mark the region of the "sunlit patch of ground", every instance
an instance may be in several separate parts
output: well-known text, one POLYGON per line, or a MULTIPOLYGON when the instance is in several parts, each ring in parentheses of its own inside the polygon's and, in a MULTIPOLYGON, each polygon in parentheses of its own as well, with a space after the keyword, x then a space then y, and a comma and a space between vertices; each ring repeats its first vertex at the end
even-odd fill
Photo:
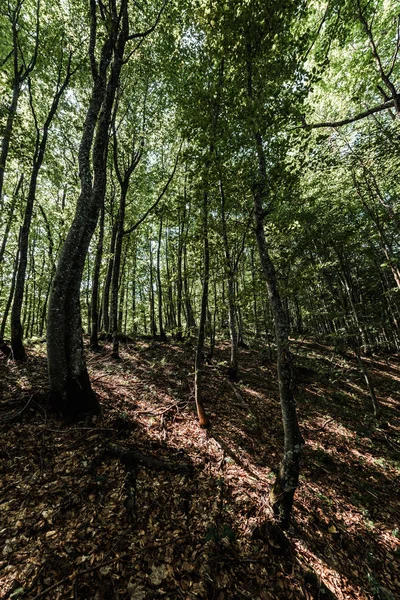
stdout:
POLYGON ((217 346, 213 363, 206 368, 204 399, 212 424, 207 432, 198 426, 193 397, 193 346, 184 344, 166 344, 141 340, 121 346, 121 361, 113 362, 108 344, 100 353, 87 355, 90 374, 104 412, 94 423, 65 425, 50 412, 46 402, 47 376, 42 345, 29 347, 30 360, 22 366, 0 360, 0 385, 2 422, 0 511, 1 517, 0 597, 20 598, 145 600, 154 598, 255 599, 319 599, 396 600, 400 595, 400 530, 398 504, 400 463, 400 416, 396 390, 400 369, 397 359, 366 358, 383 411, 378 428, 371 411, 368 392, 354 356, 339 357, 327 346, 307 341, 293 345, 296 359, 299 418, 306 443, 300 485, 296 497, 292 525, 285 540, 271 525, 262 535, 254 533, 262 522, 273 523, 268 496, 282 449, 283 437, 274 363, 255 349, 240 351, 241 381, 233 386, 226 379, 230 345, 217 346), (187 474, 138 468, 133 515, 127 504, 129 489, 124 466, 102 452, 112 443, 173 463, 192 465, 187 474))

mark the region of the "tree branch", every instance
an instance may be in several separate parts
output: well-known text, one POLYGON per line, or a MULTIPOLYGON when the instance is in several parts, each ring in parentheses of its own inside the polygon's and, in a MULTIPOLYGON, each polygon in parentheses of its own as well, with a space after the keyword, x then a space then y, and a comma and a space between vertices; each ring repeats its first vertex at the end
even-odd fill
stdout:
POLYGON ((160 10, 154 23, 150 28, 143 32, 139 32, 134 34, 129 35, 128 40, 138 39, 140 38, 144 38, 151 34, 154 31, 158 24, 160 20, 166 6, 168 0, 164 0, 164 2, 160 10))
POLYGON ((323 128, 332 127, 330 128, 340 127, 363 119, 369 116, 374 114, 394 107, 395 103, 393 99, 367 110, 352 117, 349 117, 345 119, 336 121, 317 123, 306 123, 305 119, 303 120, 303 124, 301 127, 310 129, 323 128))
POLYGON ((137 229, 140 225, 147 217, 157 206, 165 194, 175 174, 178 165, 180 153, 182 144, 178 152, 173 170, 171 174, 159 195, 156 200, 151 206, 137 222, 131 227, 123 232, 123 235, 127 235, 131 233, 137 229))

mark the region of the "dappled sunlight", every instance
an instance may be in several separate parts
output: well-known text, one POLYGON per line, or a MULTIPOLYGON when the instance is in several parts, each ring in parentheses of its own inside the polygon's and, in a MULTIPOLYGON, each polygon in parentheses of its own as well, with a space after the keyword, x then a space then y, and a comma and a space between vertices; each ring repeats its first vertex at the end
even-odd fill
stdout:
MULTIPOLYGON (((338 598, 366 599, 374 586, 395 587, 396 559, 399 549, 396 492, 400 468, 395 453, 366 411, 365 390, 355 381, 336 381, 333 390, 323 372, 331 363, 314 361, 302 375, 311 378, 315 367, 319 368, 315 384, 298 381, 300 423, 306 443, 292 524, 285 542, 267 526, 265 537, 257 533, 262 524, 274 523, 268 497, 282 453, 283 435, 274 364, 260 372, 258 353, 251 351, 242 352, 242 382, 233 385, 226 380, 229 346, 216 348, 217 362, 205 367, 204 402, 212 424, 207 431, 198 425, 193 398, 193 348, 157 343, 139 342, 121 347, 121 361, 112 360, 108 344, 97 354, 88 354, 88 366, 95 391, 99 394, 104 411, 95 423, 88 425, 60 426, 43 402, 13 430, 7 442, 8 458, 20 467, 11 484, 11 496, 3 499, 2 508, 11 533, 6 546, 13 557, 15 536, 21 536, 20 559, 12 561, 8 575, 28 580, 40 569, 47 573, 56 568, 53 557, 60 554, 59 573, 70 572, 73 565, 82 572, 94 551, 93 534, 103 549, 92 566, 112 559, 112 572, 123 578, 133 577, 129 565, 133 555, 143 573, 165 568, 165 583, 174 577, 185 590, 194 585, 201 597, 207 597, 212 587, 236 576, 241 596, 251 587, 255 599, 269 576, 276 598, 338 598), (190 465, 190 475, 140 467, 137 474, 135 516, 137 526, 127 526, 126 471, 118 461, 107 458, 107 448, 114 445, 154 457, 170 465, 190 465), (32 508, 19 514, 18 527, 12 523, 21 494, 28 494, 32 508), (17 452, 20 428, 25 434, 26 457, 17 452), (43 539, 46 550, 40 556, 36 539, 43 539), (29 567, 27 555, 35 557, 38 567, 29 567)), ((47 380, 43 355, 37 359, 34 377, 28 362, 23 378, 24 394, 47 380)), ((389 405, 384 407, 394 433, 399 429, 398 414, 389 405)), ((79 576, 88 587, 93 580, 88 572, 79 576)), ((8 376, 16 383, 19 370, 13 366, 8 376)), ((146 574, 139 584, 151 588, 151 580, 146 574)))

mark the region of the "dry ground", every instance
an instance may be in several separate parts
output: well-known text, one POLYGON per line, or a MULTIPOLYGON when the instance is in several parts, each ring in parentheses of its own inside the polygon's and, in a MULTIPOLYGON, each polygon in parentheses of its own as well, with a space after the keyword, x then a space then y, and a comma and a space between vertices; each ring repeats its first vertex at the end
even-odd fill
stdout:
POLYGON ((94 388, 102 401, 103 413, 95 422, 66 424, 48 409, 45 349, 40 343, 29 347, 29 361, 21 366, 0 358, 0 598, 101 600, 192 599, 364 599, 395 600, 400 598, 400 511, 398 507, 400 463, 400 359, 396 357, 366 359, 384 410, 379 427, 371 416, 369 396, 354 359, 339 357, 330 348, 309 342, 294 343, 299 417, 306 443, 301 478, 291 527, 285 536, 272 522, 268 494, 283 443, 274 364, 258 349, 241 350, 241 381, 233 387, 226 378, 229 347, 218 346, 213 363, 207 367, 205 402, 211 418, 211 429, 203 431, 196 422, 193 398, 193 346, 140 340, 122 347, 121 362, 112 361, 107 344, 99 354, 87 355, 94 388), (171 470, 141 466, 132 474, 106 450, 116 445, 167 461, 171 470))

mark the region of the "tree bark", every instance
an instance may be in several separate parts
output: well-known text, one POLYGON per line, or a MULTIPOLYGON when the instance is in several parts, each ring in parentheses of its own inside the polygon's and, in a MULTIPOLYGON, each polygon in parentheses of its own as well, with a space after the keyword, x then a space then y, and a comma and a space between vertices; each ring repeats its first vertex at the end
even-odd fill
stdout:
POLYGON ((96 250, 95 262, 93 274, 91 304, 91 327, 90 348, 95 351, 99 349, 98 337, 99 327, 99 299, 100 277, 100 272, 102 259, 104 238, 104 226, 105 216, 104 203, 101 207, 99 229, 96 250))
POLYGON ((162 231, 163 219, 161 214, 160 216, 159 233, 158 237, 156 269, 157 281, 158 310, 158 315, 159 333, 161 341, 166 341, 166 337, 163 324, 163 317, 162 313, 163 309, 163 299, 162 288, 160 263, 161 253, 162 231))
POLYGON ((154 339, 157 333, 155 311, 155 299, 154 295, 153 272, 153 257, 152 242, 150 239, 150 329, 151 335, 154 339))
POLYGON ((293 387, 292 359, 290 351, 288 325, 286 315, 279 290, 276 272, 269 250, 264 230, 264 211, 263 200, 267 192, 267 165, 261 132, 257 128, 253 114, 254 106, 252 73, 253 69, 252 56, 252 49, 249 45, 248 49, 247 76, 247 95, 248 93, 251 126, 258 166, 257 173, 252 189, 254 204, 255 228, 256 237, 262 270, 266 281, 269 300, 274 320, 275 334, 277 353, 277 369, 284 435, 284 453, 270 495, 270 500, 275 516, 284 529, 288 528, 295 494, 299 482, 300 463, 304 442, 298 423, 293 387))
POLYGON ((13 220, 15 208, 17 204, 19 197, 18 199, 19 192, 23 184, 24 177, 24 173, 22 173, 19 178, 16 188, 13 194, 10 209, 4 232, 3 237, 2 243, 0 249, 0 263, 3 261, 4 255, 6 249, 9 233, 10 232, 13 220))
MULTIPOLYGON (((3 340, 9 312, 12 304, 13 295, 14 295, 16 277, 19 257, 19 251, 18 249, 15 257, 14 264, 12 279, 9 293, 7 301, 2 318, 0 329, 0 340, 3 340)), ((11 354, 11 349, 9 349, 7 355, 11 354)))
POLYGON ((2 206, 4 178, 11 139, 20 95, 22 86, 33 70, 36 64, 38 52, 39 40, 39 27, 40 21, 39 16, 40 0, 37 0, 36 7, 36 22, 35 43, 32 55, 28 62, 22 55, 21 62, 19 56, 21 52, 19 36, 20 27, 19 22, 23 0, 17 0, 13 10, 11 8, 8 14, 12 30, 12 47, 13 69, 12 100, 8 112, 6 124, 1 144, 0 163, 0 207, 2 206))
POLYGON ((117 9, 116 1, 112 0, 107 19, 107 26, 98 64, 96 60, 97 24, 97 9, 95 0, 90 0, 91 18, 89 52, 93 82, 90 102, 84 125, 78 156, 81 186, 74 219, 62 248, 52 288, 49 305, 47 334, 48 360, 51 400, 53 406, 65 416, 76 418, 83 414, 97 413, 101 410, 98 400, 92 389, 85 361, 81 326, 80 289, 85 261, 91 239, 96 227, 100 211, 104 201, 106 186, 106 168, 110 126, 114 101, 123 62, 124 52, 129 33, 127 0, 121 0, 121 7, 117 9))
POLYGON ((226 218, 225 201, 225 193, 222 179, 220 176, 219 185, 221 204, 221 217, 222 233, 225 256, 225 275, 228 285, 229 328, 230 332, 231 347, 230 364, 228 371, 228 376, 232 381, 236 381, 239 375, 238 360, 238 336, 236 324, 237 315, 236 315, 235 292, 235 274, 228 239, 226 218))
MULTIPOLYGON (((178 240, 177 263, 177 278, 176 282, 177 288, 177 332, 176 337, 178 341, 181 341, 183 336, 182 327, 182 303, 183 297, 182 293, 183 289, 182 268, 183 249, 184 239, 183 240, 184 232, 184 217, 186 210, 185 204, 183 208, 182 215, 179 211, 178 229, 179 235, 178 240)), ((186 195, 186 190, 185 188, 184 199, 186 195)), ((186 180, 185 185, 186 187, 186 180)))
POLYGON ((126 202, 127 186, 121 188, 120 204, 116 223, 117 231, 115 243, 115 247, 111 286, 111 306, 110 315, 113 347, 112 350, 112 358, 119 359, 119 338, 118 315, 118 304, 121 263, 123 236, 123 230, 125 214, 125 206, 126 202))
POLYGON ((102 330, 109 336, 111 331, 110 316, 110 294, 112 282, 112 278, 114 262, 114 257, 116 238, 116 223, 114 223, 112 227, 112 231, 110 243, 108 264, 107 267, 107 271, 103 290, 102 305, 102 330))
POLYGON ((207 427, 208 421, 205 410, 202 395, 202 381, 204 361, 203 353, 205 334, 205 328, 207 312, 209 280, 209 252, 208 229, 208 196, 207 191, 203 191, 203 198, 202 216, 203 222, 203 266, 204 270, 203 274, 202 297, 198 336, 195 359, 195 402, 200 425, 202 427, 207 427))
POLYGON ((72 75, 71 68, 71 54, 70 54, 66 71, 62 84, 61 80, 62 60, 59 68, 58 79, 54 96, 42 130, 39 129, 33 104, 32 96, 30 94, 30 102, 36 129, 36 138, 32 169, 23 223, 19 240, 19 261, 11 317, 11 340, 13 359, 23 361, 27 358, 23 342, 23 329, 21 321, 21 314, 24 295, 24 288, 28 256, 29 236, 39 172, 43 163, 48 137, 49 129, 58 108, 59 102, 67 86, 72 75))

